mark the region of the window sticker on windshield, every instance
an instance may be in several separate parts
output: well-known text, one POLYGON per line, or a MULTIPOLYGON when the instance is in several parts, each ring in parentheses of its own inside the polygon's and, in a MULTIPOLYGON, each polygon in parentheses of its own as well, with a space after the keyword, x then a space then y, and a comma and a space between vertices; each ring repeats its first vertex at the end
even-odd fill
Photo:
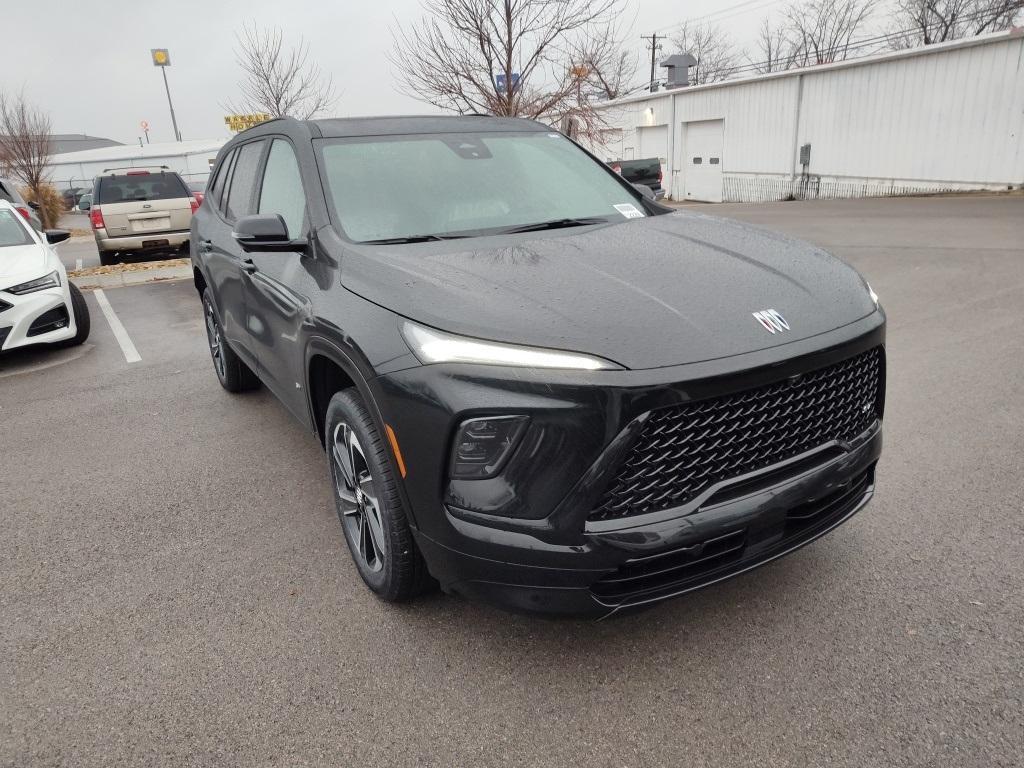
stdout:
POLYGON ((628 203, 626 204, 616 204, 612 206, 625 217, 629 219, 638 218, 642 218, 646 215, 633 205, 628 203))

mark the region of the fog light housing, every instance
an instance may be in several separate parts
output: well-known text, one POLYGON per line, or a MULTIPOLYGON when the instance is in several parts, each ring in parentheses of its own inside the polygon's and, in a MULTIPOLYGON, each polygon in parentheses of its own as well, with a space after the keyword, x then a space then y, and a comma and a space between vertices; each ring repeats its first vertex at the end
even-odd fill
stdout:
POLYGON ((482 479, 493 477, 498 474, 524 434, 528 416, 499 416, 469 419, 461 424, 456 434, 452 452, 450 473, 453 478, 482 479))

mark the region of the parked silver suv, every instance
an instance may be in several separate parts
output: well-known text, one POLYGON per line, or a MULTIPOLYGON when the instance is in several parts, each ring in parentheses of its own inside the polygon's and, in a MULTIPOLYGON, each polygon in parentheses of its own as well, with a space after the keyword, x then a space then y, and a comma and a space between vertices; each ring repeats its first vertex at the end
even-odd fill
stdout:
POLYGON ((181 177, 164 166, 108 169, 95 178, 91 203, 88 208, 101 263, 105 265, 116 263, 124 253, 168 251, 187 247, 192 216, 199 204, 181 177))

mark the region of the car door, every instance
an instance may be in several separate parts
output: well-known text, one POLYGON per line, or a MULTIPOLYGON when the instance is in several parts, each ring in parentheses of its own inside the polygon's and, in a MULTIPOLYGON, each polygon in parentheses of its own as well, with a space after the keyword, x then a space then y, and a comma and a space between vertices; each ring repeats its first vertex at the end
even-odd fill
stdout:
POLYGON ((200 241, 197 245, 208 270, 210 282, 224 335, 233 349, 251 369, 256 370, 257 364, 252 342, 246 326, 245 286, 249 281, 248 271, 253 265, 232 236, 233 223, 240 217, 252 213, 254 206, 253 200, 262 156, 267 142, 263 139, 239 145, 232 157, 225 161, 226 178, 222 188, 219 175, 215 183, 217 197, 210 201, 209 212, 199 230, 200 241))
MULTIPOLYGON (((301 287, 314 284, 309 274, 311 259, 305 248, 281 252, 253 252, 249 254, 253 264, 246 287, 247 325, 259 366, 260 377, 304 424, 309 418, 304 387, 305 352, 300 326, 308 314, 308 302, 301 287)), ((296 154, 288 139, 274 137, 271 142, 258 191, 256 212, 260 214, 278 214, 283 217, 291 239, 306 238, 308 226, 305 191, 296 154)))

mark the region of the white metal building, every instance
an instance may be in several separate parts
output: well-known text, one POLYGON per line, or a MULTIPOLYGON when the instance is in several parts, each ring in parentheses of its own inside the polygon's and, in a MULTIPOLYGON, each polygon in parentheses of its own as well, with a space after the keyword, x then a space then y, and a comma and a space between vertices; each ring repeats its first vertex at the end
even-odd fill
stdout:
POLYGON ((95 176, 107 168, 165 165, 181 174, 188 181, 203 181, 208 177, 212 163, 218 151, 229 139, 196 140, 138 145, 120 145, 67 153, 53 156, 49 165, 50 172, 49 179, 59 190, 90 186, 95 176))
POLYGON ((591 147, 599 157, 611 159, 661 157, 667 193, 676 200, 753 201, 799 198, 876 196, 970 189, 1007 189, 1024 183, 1024 28, 974 38, 819 66, 621 99, 602 107, 612 129, 605 132, 605 145, 591 147), (800 148, 810 145, 804 158, 800 148))

